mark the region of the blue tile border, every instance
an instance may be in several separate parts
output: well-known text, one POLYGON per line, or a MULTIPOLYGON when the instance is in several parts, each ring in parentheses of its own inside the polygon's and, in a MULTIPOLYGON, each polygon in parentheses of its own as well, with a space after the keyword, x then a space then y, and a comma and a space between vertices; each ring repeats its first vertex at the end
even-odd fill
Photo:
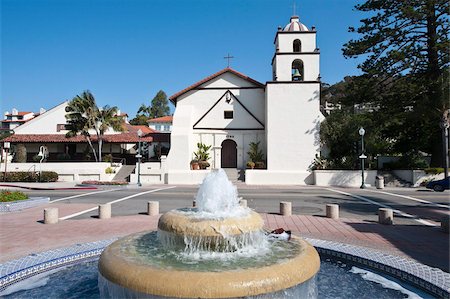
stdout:
POLYGON ((345 261, 384 273, 419 288, 440 298, 450 298, 450 274, 445 272, 440 269, 427 266, 409 258, 392 255, 385 252, 369 248, 330 241, 306 238, 303 238, 314 246, 322 257, 329 257, 340 260, 345 261))
POLYGON ((0 213, 3 212, 10 212, 22 210, 28 208, 34 207, 42 204, 49 203, 50 199, 49 197, 35 197, 26 200, 22 200, 10 202, 4 202, 0 203, 0 213))
MULTIPOLYGON (((450 298, 450 274, 438 269, 427 266, 408 258, 391 255, 384 252, 369 248, 330 241, 307 238, 303 238, 314 246, 322 257, 329 257, 376 270, 387 274, 424 290, 440 298, 450 298)), ((8 287, 23 280, 38 274, 61 267, 97 258, 107 246, 118 238, 111 239, 81 244, 76 244, 72 246, 30 255, 19 259, 10 261, 0 265, 0 291, 4 290, 8 287)))

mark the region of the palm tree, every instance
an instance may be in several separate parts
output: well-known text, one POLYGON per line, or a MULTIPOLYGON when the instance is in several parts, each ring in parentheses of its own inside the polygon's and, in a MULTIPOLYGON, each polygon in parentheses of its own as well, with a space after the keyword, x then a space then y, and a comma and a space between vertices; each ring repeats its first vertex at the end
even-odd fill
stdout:
POLYGON ((99 127, 98 128, 98 149, 100 160, 101 162, 103 140, 102 138, 105 132, 111 128, 115 131, 123 132, 125 128, 123 127, 124 122, 123 117, 117 115, 118 109, 116 106, 110 108, 107 104, 99 111, 98 118, 99 127))
POLYGON ((104 134, 110 127, 117 131, 123 131, 124 129, 122 125, 124 121, 120 116, 117 116, 117 107, 113 107, 105 106, 101 111, 97 105, 94 96, 89 91, 85 91, 80 95, 78 95, 71 100, 66 108, 66 113, 67 125, 69 132, 66 133, 66 137, 72 137, 79 134, 85 137, 94 155, 95 161, 100 162, 101 160, 102 144, 103 146, 102 138, 104 134), (91 132, 95 132, 98 142, 98 156, 91 139, 91 132))

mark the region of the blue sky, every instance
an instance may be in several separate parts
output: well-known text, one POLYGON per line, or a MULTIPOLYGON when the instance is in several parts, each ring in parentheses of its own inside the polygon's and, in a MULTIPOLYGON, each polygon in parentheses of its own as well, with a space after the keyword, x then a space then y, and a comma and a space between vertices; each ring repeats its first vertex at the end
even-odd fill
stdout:
MULTIPOLYGON (((88 89, 93 93, 99 106, 107 105, 117 106, 133 118, 142 102, 147 105, 160 89, 164 90, 169 96, 215 72, 227 67, 224 57, 228 53, 235 57, 231 63, 231 67, 263 83, 271 79, 271 61, 274 51, 273 42, 277 27, 286 25, 293 12, 293 0, 197 0, 193 1, 131 0, 1 0, 1 112, 10 111, 14 107, 21 111, 38 111, 40 107, 48 109, 88 89)), ((336 83, 348 75, 360 74, 356 60, 343 58, 341 49, 344 43, 357 36, 347 32, 348 26, 358 26, 359 20, 365 16, 352 8, 359 1, 343 0, 296 0, 296 6, 300 21, 309 27, 316 25, 318 45, 321 51, 321 73, 323 82, 336 83)))

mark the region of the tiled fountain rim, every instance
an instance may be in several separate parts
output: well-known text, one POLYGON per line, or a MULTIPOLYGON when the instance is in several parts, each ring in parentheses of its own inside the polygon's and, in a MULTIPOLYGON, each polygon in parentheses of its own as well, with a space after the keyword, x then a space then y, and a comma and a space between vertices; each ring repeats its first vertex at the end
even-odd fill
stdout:
MULTIPOLYGON (((357 264, 383 272, 427 291, 441 298, 450 298, 450 274, 439 269, 430 267, 419 263, 413 260, 402 257, 391 255, 381 251, 360 246, 351 245, 337 242, 308 238, 304 238, 316 248, 321 256, 327 256, 357 264)), ((99 256, 105 247, 118 239, 116 238, 81 244, 76 244, 72 246, 29 255, 22 258, 0 264, 0 292, 8 287, 23 280, 33 276, 56 268, 78 263, 87 260, 95 258, 99 256)))

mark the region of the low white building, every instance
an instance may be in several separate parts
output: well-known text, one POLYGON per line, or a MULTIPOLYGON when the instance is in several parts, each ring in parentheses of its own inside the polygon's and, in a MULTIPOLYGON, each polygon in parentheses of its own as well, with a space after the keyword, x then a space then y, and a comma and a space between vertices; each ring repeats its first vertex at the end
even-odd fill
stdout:
POLYGON ((171 101, 176 105, 171 136, 171 148, 167 160, 167 183, 197 183, 201 181, 204 171, 190 170, 190 163, 197 148, 197 142, 210 146, 210 168, 229 168, 244 169, 248 160, 249 143, 258 141, 265 155, 267 169, 246 170, 245 180, 247 184, 306 184, 313 183, 313 178, 308 169, 316 154, 319 154, 319 126, 324 117, 320 111, 320 83, 319 63, 320 53, 316 45, 316 32, 314 28, 309 29, 299 21, 298 16, 293 16, 284 28, 279 28, 275 36, 275 51, 272 59, 273 79, 264 84, 230 68, 224 69, 192 85, 170 97, 171 101))
MULTIPOLYGON (((32 162, 40 150, 41 146, 46 147, 49 155, 47 161, 51 162, 58 161, 93 161, 93 156, 89 145, 84 136, 77 135, 73 137, 67 138, 66 119, 66 113, 65 109, 69 103, 65 101, 54 107, 27 121, 14 129, 14 134, 2 140, 2 142, 9 142, 12 147, 21 144, 25 146, 27 155, 27 161, 32 162)), ((111 129, 106 131, 103 137, 103 155, 110 154, 119 160, 129 158, 130 163, 134 164, 134 160, 136 144, 140 141, 152 143, 153 139, 150 134, 154 131, 146 126, 135 126, 125 123, 123 132, 117 132, 111 129), (140 128, 143 133, 142 138, 138 137, 137 132, 140 128)), ((97 136, 92 131, 91 139, 95 147, 97 147, 97 136)), ((119 113, 124 118, 127 114, 119 113)))

